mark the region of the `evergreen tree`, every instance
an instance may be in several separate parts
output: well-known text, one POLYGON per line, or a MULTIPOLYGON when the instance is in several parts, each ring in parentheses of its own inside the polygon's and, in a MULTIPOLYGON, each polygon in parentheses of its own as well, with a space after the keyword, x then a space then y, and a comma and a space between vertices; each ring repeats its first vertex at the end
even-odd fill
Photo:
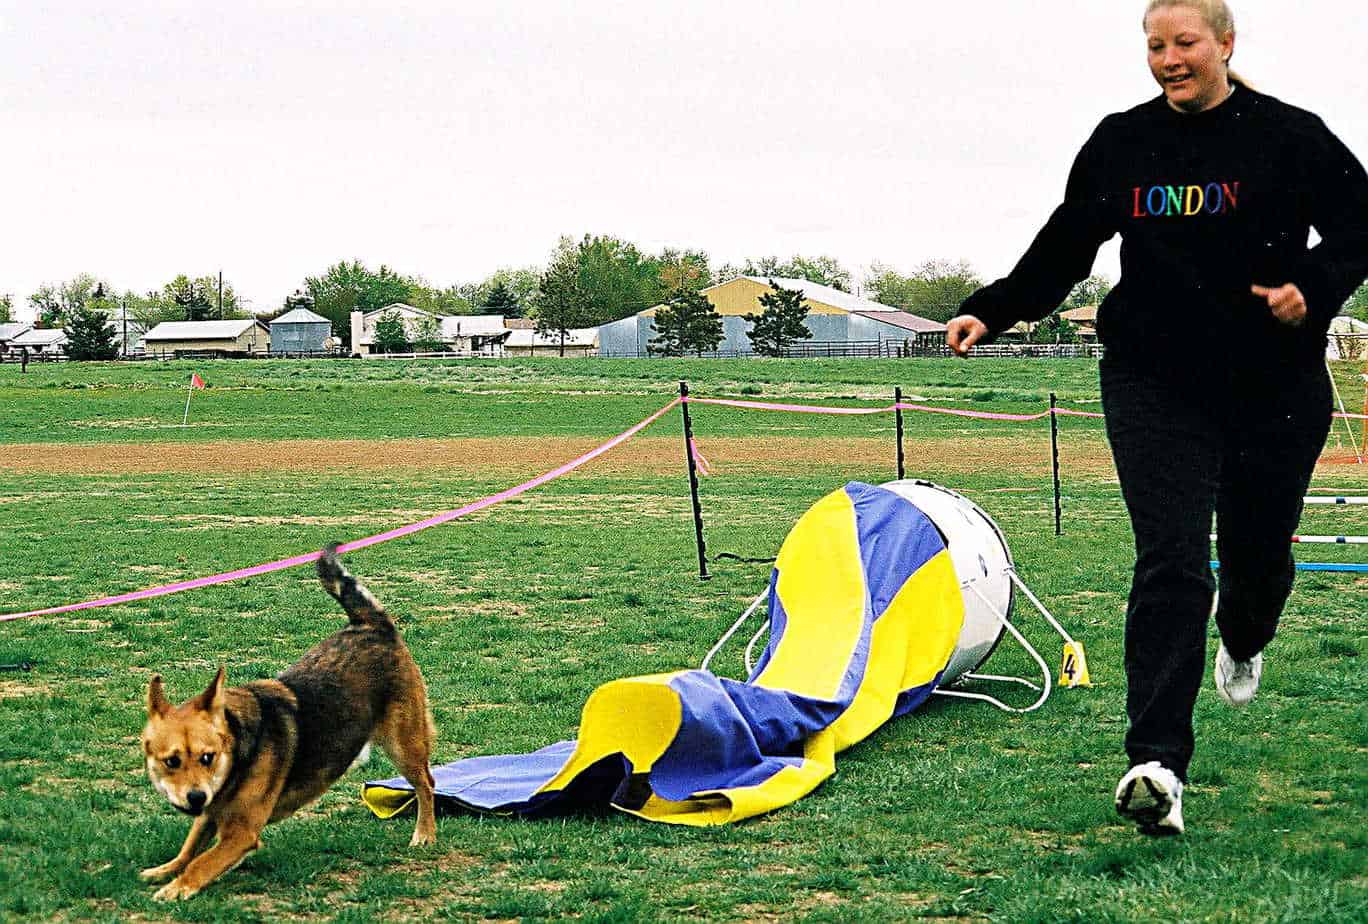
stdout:
POLYGON ((753 352, 763 356, 779 357, 784 355, 794 342, 811 338, 812 334, 805 323, 809 308, 804 304, 802 290, 781 288, 774 280, 770 279, 769 284, 775 290, 759 297, 759 301, 764 311, 758 314, 752 313, 744 315, 745 320, 752 325, 749 333, 753 352))
POLYGON ((591 323, 592 304, 580 281, 580 267, 578 251, 572 246, 568 248, 562 247, 540 279, 536 302, 536 331, 542 335, 558 335, 560 342, 560 355, 564 355, 564 340, 570 330, 587 326, 591 323))
POLYGON ((724 337, 723 320, 705 296, 698 292, 685 289, 677 289, 655 315, 654 325, 658 335, 648 342, 648 351, 667 356, 680 356, 692 351, 701 357, 703 353, 715 351, 724 337))
POLYGON ((517 318, 521 316, 521 307, 516 296, 501 279, 496 279, 483 301, 482 306, 491 313, 507 317, 517 318))
POLYGON ((0 294, 0 323, 6 323, 13 322, 13 296, 10 294, 0 294))
POLYGON ((99 302, 103 300, 102 289, 99 298, 92 298, 91 303, 73 309, 67 316, 65 329, 68 340, 66 347, 67 355, 74 360, 109 360, 117 357, 117 347, 115 343, 115 331, 109 325, 109 316, 99 308, 99 302))
POLYGON ((165 295, 174 306, 179 318, 188 321, 202 321, 211 319, 213 312, 213 301, 205 279, 193 280, 182 274, 177 277, 165 286, 165 295))

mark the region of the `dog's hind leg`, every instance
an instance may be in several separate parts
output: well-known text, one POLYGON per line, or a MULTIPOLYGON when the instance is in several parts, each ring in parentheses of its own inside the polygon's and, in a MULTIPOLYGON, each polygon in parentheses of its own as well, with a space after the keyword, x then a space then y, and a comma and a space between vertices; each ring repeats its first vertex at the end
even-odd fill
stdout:
POLYGON ((179 853, 170 861, 162 865, 142 870, 139 875, 144 881, 159 882, 176 876, 185 868, 194 857, 203 843, 213 837, 217 825, 206 816, 202 814, 195 818, 179 853))
POLYGON ((378 727, 374 740, 381 745, 403 776, 414 788, 418 804, 418 816, 410 847, 434 843, 436 836, 434 782, 430 769, 433 727, 427 714, 426 703, 394 702, 378 727))

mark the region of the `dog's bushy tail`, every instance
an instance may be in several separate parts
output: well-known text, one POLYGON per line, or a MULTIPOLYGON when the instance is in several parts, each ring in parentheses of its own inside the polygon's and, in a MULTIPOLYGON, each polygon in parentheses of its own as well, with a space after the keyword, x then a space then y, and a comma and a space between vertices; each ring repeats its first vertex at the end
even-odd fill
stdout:
POLYGON ((357 581, 342 565, 337 554, 339 544, 335 542, 326 546, 317 562, 317 571, 324 588, 342 605, 352 624, 392 628, 393 624, 385 609, 366 587, 357 581))

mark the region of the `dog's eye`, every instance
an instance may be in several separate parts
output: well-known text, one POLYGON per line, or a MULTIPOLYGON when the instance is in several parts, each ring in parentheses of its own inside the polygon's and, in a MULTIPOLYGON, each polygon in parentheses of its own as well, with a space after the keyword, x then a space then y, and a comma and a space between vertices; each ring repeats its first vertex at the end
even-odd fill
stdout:
POLYGON ((180 758, 176 754, 164 759, 165 765, 172 770, 177 769, 180 765, 180 758))
POLYGON ((199 761, 205 767, 211 766, 214 760, 215 754, 211 752, 205 752, 200 756, 199 761))

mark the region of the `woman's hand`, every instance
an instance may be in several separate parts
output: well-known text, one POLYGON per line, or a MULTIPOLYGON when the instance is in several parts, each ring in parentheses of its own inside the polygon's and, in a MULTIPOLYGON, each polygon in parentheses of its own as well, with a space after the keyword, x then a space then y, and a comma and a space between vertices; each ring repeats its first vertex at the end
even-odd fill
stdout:
POLYGON ((989 333, 988 328, 983 322, 973 315, 959 315, 947 322, 946 341, 947 345, 958 355, 966 358, 973 346, 989 333))
POLYGON ((1265 299, 1274 317, 1283 324, 1293 327, 1300 327, 1304 322, 1308 311, 1304 296, 1297 286, 1291 283, 1271 288, 1258 285, 1251 285, 1251 292, 1256 296, 1265 299))

